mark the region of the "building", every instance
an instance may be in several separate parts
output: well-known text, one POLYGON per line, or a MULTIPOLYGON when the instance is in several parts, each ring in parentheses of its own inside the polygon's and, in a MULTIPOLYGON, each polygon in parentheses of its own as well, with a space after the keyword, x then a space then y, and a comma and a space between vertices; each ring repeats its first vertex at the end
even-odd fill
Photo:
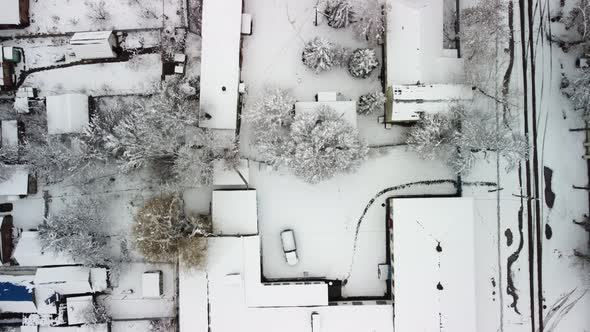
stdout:
POLYGON ((93 32, 79 32, 74 34, 70 40, 71 47, 77 58, 84 60, 96 59, 115 58, 117 57, 117 40, 113 31, 97 31, 93 32))
POLYGON ((385 66, 385 91, 387 99, 386 106, 385 123, 418 121, 420 112, 438 111, 447 109, 451 100, 472 98, 471 87, 464 85, 464 62, 457 49, 445 49, 443 32, 444 16, 444 1, 434 0, 391 0, 391 8, 386 11, 385 66), (410 100, 408 95, 412 95, 410 100))
POLYGON ((0 29, 14 29, 23 28, 29 26, 29 0, 3 0, 0 9, 0 29))
POLYGON ((62 266, 60 267, 46 267, 38 268, 36 272, 34 282, 36 289, 43 288, 49 289, 61 295, 68 295, 87 294, 101 292, 107 289, 107 271, 103 268, 91 268, 79 266, 62 266))
POLYGON ((238 86, 240 82, 240 62, 242 7, 242 0, 204 0, 202 7, 202 42, 200 92, 200 111, 204 119, 200 122, 201 127, 216 129, 228 129, 233 130, 237 129, 238 113, 238 86))
POLYGON ((34 276, 30 275, 16 275, 0 274, 0 313, 33 313, 37 312, 34 300, 33 285, 34 276))
POLYGON ((392 221, 393 293, 395 301, 394 326, 396 331, 439 331, 442 325, 446 331, 478 331, 483 329, 477 326, 476 275, 477 269, 475 239, 476 229, 474 200, 470 198, 395 198, 390 200, 390 216, 392 221))
POLYGON ((14 229, 13 225, 12 216, 8 215, 3 215, 5 216, 0 216, 0 263, 4 264, 10 262, 13 253, 14 245, 13 237, 14 229))
POLYGON ((92 296, 88 295, 86 296, 78 296, 68 297, 66 300, 66 304, 68 321, 68 325, 78 325, 90 323, 85 315, 85 313, 92 309, 94 305, 94 300, 92 296))
POLYGON ((87 95, 79 94, 64 94, 60 95, 48 96, 46 100, 47 114, 48 132, 50 135, 55 134, 79 133, 89 124, 89 98, 87 95))

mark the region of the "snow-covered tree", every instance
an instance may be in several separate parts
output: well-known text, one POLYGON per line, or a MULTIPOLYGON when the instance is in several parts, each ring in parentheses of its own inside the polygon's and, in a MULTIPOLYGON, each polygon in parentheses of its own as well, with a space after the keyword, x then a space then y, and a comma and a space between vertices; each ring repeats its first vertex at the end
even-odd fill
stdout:
POLYGON ((110 323, 112 319, 107 310, 104 304, 93 300, 91 306, 84 308, 80 315, 85 323, 90 325, 95 324, 101 324, 110 323))
POLYGON ((285 153, 284 147, 287 141, 288 130, 293 120, 295 99, 290 95, 289 91, 278 88, 267 88, 261 96, 256 97, 251 106, 246 108, 242 117, 246 123, 253 127, 252 143, 260 153, 262 158, 270 164, 276 165, 281 164, 285 153))
POLYGON ((444 114, 424 114, 416 126, 414 126, 408 135, 407 139, 410 149, 417 152, 425 159, 445 158, 450 167, 458 174, 468 173, 478 159, 482 158, 486 160, 493 154, 497 154, 505 161, 506 169, 509 170, 517 166, 520 161, 528 158, 529 147, 526 137, 513 131, 509 125, 514 123, 514 119, 508 117, 497 119, 494 112, 484 111, 477 109, 468 109, 462 104, 456 103, 444 114))
POLYGON ((376 53, 373 49, 363 48, 359 48, 354 51, 349 59, 348 66, 349 73, 353 76, 359 78, 366 78, 379 66, 379 62, 377 58, 376 53))
POLYGON ((288 148, 287 164, 294 174, 311 183, 317 183, 331 178, 338 174, 355 170, 366 157, 368 152, 367 144, 360 136, 358 131, 339 114, 327 106, 320 106, 317 111, 297 114, 291 126, 290 138, 288 148))
POLYGON ((588 114, 590 111, 590 69, 582 69, 579 73, 580 76, 572 80, 570 84, 561 91, 571 100, 575 110, 579 110, 583 112, 583 114, 588 114))
POLYGON ((355 0, 353 9, 354 13, 354 19, 353 28, 356 34, 359 38, 368 42, 373 45, 378 45, 383 43, 385 38, 385 17, 384 12, 388 9, 384 0, 355 0))
POLYGON ((313 70, 316 74, 325 71, 329 70, 335 66, 339 66, 342 62, 344 54, 343 48, 333 42, 321 37, 315 37, 315 38, 307 42, 302 53, 302 60, 305 65, 313 70))
POLYGON ((354 12, 353 5, 350 0, 328 0, 325 7, 324 12, 327 22, 330 27, 338 29, 347 27, 354 19, 354 12))
POLYGON ((106 265, 109 266, 115 262, 110 252, 108 230, 111 228, 105 218, 101 202, 90 198, 83 198, 72 204, 67 205, 65 209, 56 214, 50 214, 42 224, 38 227, 39 237, 43 250, 49 251, 69 256, 75 261, 90 266, 106 265))
POLYGON ((580 36, 581 40, 586 41, 590 38, 590 0, 578 0, 575 4, 570 11, 568 17, 567 15, 565 19, 565 23, 566 29, 574 29, 580 36))
POLYGON ((151 320, 150 322, 149 331, 152 332, 171 332, 175 331, 175 329, 176 325, 174 320, 170 319, 159 319, 157 320, 151 320))
POLYGON ((361 96, 357 104, 357 113, 363 115, 368 115, 378 113, 382 113, 384 110, 384 105, 386 101, 385 95, 380 91, 376 91, 361 96))
POLYGON ((211 219, 207 216, 188 216, 184 213, 182 199, 177 195, 164 195, 166 196, 152 198, 136 215, 133 233, 135 244, 138 249, 146 259, 152 262, 175 262, 179 257, 183 263, 189 266, 197 266, 201 263, 206 246, 206 239, 203 237, 211 233, 211 219))

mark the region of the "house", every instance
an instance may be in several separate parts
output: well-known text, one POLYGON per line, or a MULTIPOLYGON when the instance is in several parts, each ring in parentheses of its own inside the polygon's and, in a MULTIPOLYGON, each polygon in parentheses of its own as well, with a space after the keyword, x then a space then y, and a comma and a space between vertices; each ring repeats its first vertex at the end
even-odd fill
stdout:
POLYGON ((470 198, 395 198, 390 200, 390 214, 392 222, 392 235, 393 294, 395 301, 394 325, 396 331, 439 331, 441 325, 448 331, 478 331, 483 330, 481 326, 477 326, 478 321, 476 295, 476 279, 479 266, 476 260, 476 226, 474 200, 470 198))
POLYGON ((89 124, 89 96, 82 94, 64 94, 60 95, 48 96, 46 100, 48 132, 50 134, 58 134, 79 133, 89 124))
POLYGON ((18 275, 0 274, 0 313, 33 313, 37 312, 34 300, 33 286, 34 276, 30 275, 18 275))
POLYGON ((237 126, 238 114, 238 86, 240 82, 240 60, 242 17, 242 0, 227 0, 223 1, 213 0, 204 0, 202 7, 202 42, 200 90, 200 109, 205 119, 200 122, 201 127, 216 129, 226 129, 235 130, 237 126))
POLYGON ((96 59, 115 58, 117 57, 117 40, 113 31, 97 31, 93 32, 79 32, 74 34, 70 40, 70 44, 76 57, 82 60, 96 59))
POLYGON ((3 0, 0 9, 0 29, 14 29, 23 28, 29 26, 29 0, 3 0))
POLYGON ((408 122, 418 121, 420 112, 438 111, 448 109, 450 99, 471 99, 472 94, 471 87, 464 84, 464 62, 457 49, 445 49, 443 32, 444 16, 444 1, 434 0, 391 0, 391 7, 386 12, 386 34, 384 51, 385 71, 385 92, 387 99, 385 117, 385 123, 408 122))
POLYGON ((45 252, 42 248, 37 231, 23 231, 20 235, 20 237, 16 244, 13 255, 13 257, 20 266, 39 266, 62 265, 68 265, 75 264, 74 260, 69 257, 51 252, 45 252))
POLYGON ((12 255, 14 247, 13 238, 14 227, 13 226, 12 216, 8 215, 3 215, 5 216, 0 216, 0 263, 4 264, 10 262, 12 255))
POLYGON ((212 215, 213 233, 219 235, 242 235, 257 234, 258 230, 257 221, 258 221, 257 206, 256 190, 215 190, 212 194, 212 201, 211 205, 212 215))
POLYGON ((36 288, 47 288, 61 295, 67 295, 86 294, 100 292, 104 291, 108 287, 107 282, 107 271, 103 268, 91 268, 80 266, 63 266, 59 267, 46 267, 38 268, 35 275, 34 283, 36 288))
POLYGON ((29 192, 29 172, 26 166, 18 165, 5 165, 1 168, 6 175, 4 179, 0 178, 0 201, 13 201, 18 199, 22 196, 26 196, 29 192))

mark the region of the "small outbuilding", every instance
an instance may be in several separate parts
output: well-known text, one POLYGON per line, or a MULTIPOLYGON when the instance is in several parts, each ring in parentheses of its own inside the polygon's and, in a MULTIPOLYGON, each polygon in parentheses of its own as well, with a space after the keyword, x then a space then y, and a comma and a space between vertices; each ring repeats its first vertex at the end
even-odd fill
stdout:
POLYGON ((159 298, 163 295, 162 280, 162 271, 149 271, 143 273, 142 278, 142 296, 145 298, 159 298))
POLYGON ((48 96, 46 100, 47 113, 48 131, 49 134, 58 134, 77 133, 82 131, 89 124, 89 96, 82 94, 64 94, 62 95, 48 96))
POLYGON ((29 25, 29 0, 3 0, 0 6, 0 29, 10 29, 23 28, 29 25))
POLYGON ((75 53, 76 57, 82 60, 95 59, 116 58, 117 56, 116 50, 117 46, 117 40, 113 31, 98 31, 94 32, 76 32, 70 40, 70 44, 74 53, 75 53))
POLYGON ((27 195, 29 190, 29 172, 25 166, 19 165, 3 165, 2 170, 6 175, 4 179, 0 177, 0 200, 12 201, 17 200, 22 196, 27 195))

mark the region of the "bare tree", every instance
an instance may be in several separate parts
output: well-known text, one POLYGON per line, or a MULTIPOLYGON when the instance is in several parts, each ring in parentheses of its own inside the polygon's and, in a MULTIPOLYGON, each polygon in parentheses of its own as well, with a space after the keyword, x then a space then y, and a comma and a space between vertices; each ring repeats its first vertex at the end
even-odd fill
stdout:
POLYGON ((111 16, 110 12, 106 9, 106 3, 104 0, 96 1, 87 0, 85 3, 88 11, 87 16, 96 23, 103 23, 110 20, 111 16))
POLYGON ((133 229, 135 245, 147 260, 154 262, 174 262, 180 257, 183 263, 189 266, 197 266, 202 263, 203 253, 206 249, 206 239, 203 237, 211 233, 211 219, 207 216, 186 216, 183 211, 183 204, 181 198, 177 195, 165 195, 167 196, 153 198, 138 212, 133 229))

